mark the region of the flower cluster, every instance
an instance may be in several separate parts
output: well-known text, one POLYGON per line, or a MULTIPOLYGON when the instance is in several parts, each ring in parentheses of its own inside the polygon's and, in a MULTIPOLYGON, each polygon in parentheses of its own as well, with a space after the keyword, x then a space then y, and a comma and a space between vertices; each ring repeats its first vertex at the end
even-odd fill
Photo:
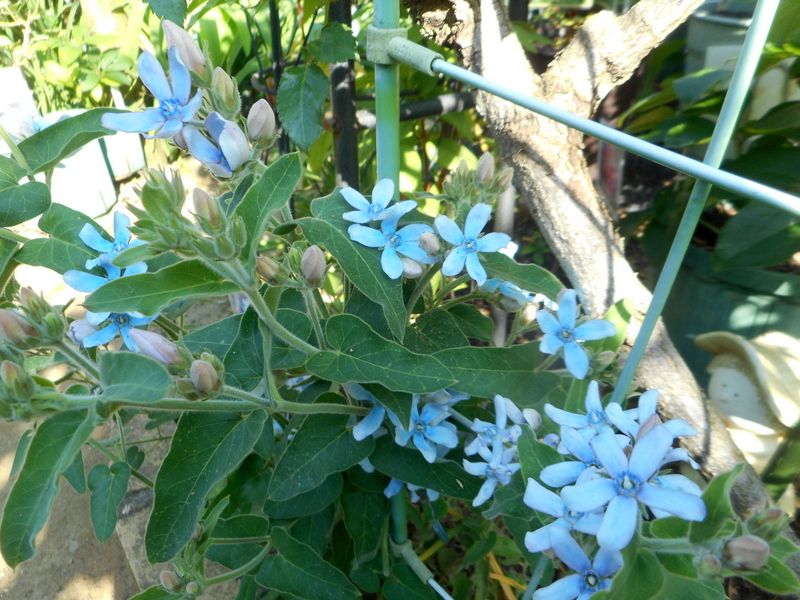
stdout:
POLYGON ((574 598, 606 588, 610 578, 622 564, 619 552, 627 546, 637 531, 644 508, 657 517, 672 515, 691 521, 702 521, 707 513, 699 487, 683 475, 658 473, 665 465, 689 458, 672 447, 676 437, 696 434, 687 423, 678 419, 662 423, 655 411, 658 393, 652 390, 640 395, 638 408, 625 411, 615 402, 603 408, 597 383, 592 381, 585 402, 586 414, 571 413, 547 404, 544 411, 561 429, 557 449, 567 460, 545 467, 540 474, 541 482, 559 492, 551 491, 532 478, 528 479, 523 502, 531 508, 554 518, 550 523, 526 535, 525 544, 530 552, 539 552, 551 549, 569 566, 579 574, 566 577, 537 593, 536 598, 574 598), (592 565, 572 536, 571 531, 594 536, 600 548, 592 565))
MULTIPOLYGON (((146 263, 139 262, 122 269, 112 263, 115 257, 127 249, 141 244, 140 240, 133 240, 129 231, 130 222, 128 217, 121 213, 114 213, 114 241, 108 240, 90 224, 84 224, 78 236, 85 245, 99 253, 96 259, 86 260, 85 267, 88 271, 99 267, 105 271, 105 277, 82 271, 69 270, 64 273, 64 281, 71 287, 79 292, 91 293, 109 281, 122 277, 144 273, 147 269, 146 263)), ((139 351, 139 346, 131 334, 133 328, 147 326, 155 317, 137 313, 87 312, 84 319, 74 321, 70 326, 69 331, 70 338, 85 349, 107 344, 120 335, 126 347, 133 351, 139 351)))

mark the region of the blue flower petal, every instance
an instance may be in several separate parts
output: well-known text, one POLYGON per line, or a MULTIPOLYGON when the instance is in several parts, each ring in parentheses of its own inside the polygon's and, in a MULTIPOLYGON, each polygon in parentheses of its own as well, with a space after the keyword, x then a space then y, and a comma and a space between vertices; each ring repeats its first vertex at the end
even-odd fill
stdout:
POLYGON ((567 370, 577 379, 582 379, 588 374, 589 368, 589 358, 585 351, 578 343, 573 341, 564 344, 564 360, 567 370))
POLYGON ((633 448, 629 461, 629 471, 643 482, 649 480, 660 466, 667 451, 671 446, 674 438, 670 432, 663 426, 657 426, 649 431, 637 441, 633 448))
POLYGON ((141 327, 147 325, 153 321, 157 317, 153 316, 144 316, 137 313, 128 313, 129 323, 134 327, 141 327))
POLYGON ((403 484, 401 481, 395 479, 391 479, 389 483, 384 490, 384 494, 387 498, 391 498, 401 491, 403 484))
POLYGON ((218 112, 214 111, 209 114, 204 122, 206 129, 217 144, 227 122, 218 112))
POLYGON ((703 521, 706 516, 706 508, 703 500, 699 497, 679 490, 666 487, 657 487, 650 484, 646 484, 641 487, 637 498, 642 502, 653 509, 662 510, 685 520, 694 521, 703 521))
POLYGON ((180 109, 180 120, 184 122, 191 120, 202 106, 202 91, 198 90, 195 95, 191 98, 187 104, 180 109))
POLYGON ((581 415, 565 411, 550 404, 546 403, 544 407, 546 413, 556 424, 576 429, 581 429, 589 425, 587 415, 581 415))
POLYGON ((109 318, 111 312, 95 312, 87 311, 85 317, 85 318, 91 325, 96 327, 109 318))
POLYGON ((111 341, 118 335, 119 329, 116 324, 113 323, 85 338, 82 343, 82 347, 89 348, 107 344, 111 341))
POLYGON ((566 564, 573 570, 579 573, 584 573, 591 570, 592 566, 587 556, 579 544, 573 539, 568 530, 564 528, 554 528, 551 532, 550 536, 553 550, 560 560, 566 564))
POLYGON ((220 149, 210 141, 196 128, 188 126, 183 128, 183 135, 188 147, 189 151, 194 157, 207 166, 212 165, 221 165, 224 158, 220 149))
POLYGON ((123 325, 120 329, 120 333, 124 343, 126 347, 130 350, 134 352, 138 352, 139 350, 138 346, 130 335, 131 327, 128 325, 123 325))
POLYGON ((539 310, 536 315, 537 322, 542 332, 546 334, 557 335, 562 329, 561 325, 554 315, 548 311, 544 310, 539 310))
POLYGON ((637 527, 639 515, 638 503, 635 498, 624 496, 617 496, 610 501, 601 526, 597 534, 597 539, 601 547, 613 550, 620 550, 628 545, 633 537, 637 527))
POLYGON ((377 398, 362 386, 356 383, 350 383, 345 385, 345 388, 348 394, 354 399, 363 402, 377 403, 377 398))
POLYGON ((465 221, 464 230, 464 239, 476 239, 479 234, 487 224, 491 215, 491 207, 483 203, 478 203, 470 209, 465 221))
POLYGON ((436 448, 419 432, 413 434, 413 442, 416 447, 421 453, 427 462, 432 463, 436 460, 436 448))
POLYGON ((397 234, 403 242, 417 242, 423 233, 432 233, 432 228, 426 224, 414 223, 405 226, 398 230, 397 234))
POLYGON ((635 436, 640 426, 627 414, 625 412, 617 402, 610 402, 608 406, 605 408, 605 412, 609 420, 621 431, 627 435, 632 437, 635 436))
POLYGON ((417 202, 412 200, 407 200, 399 202, 392 206, 380 212, 376 218, 380 220, 386 219, 393 215, 397 215, 399 218, 412 211, 417 207, 417 202))
POLYGON ((591 446, 599 462, 613 478, 622 477, 628 469, 628 461, 623 451, 619 446, 616 440, 615 435, 609 427, 599 432, 597 436, 592 439, 591 446))
POLYGON ((559 294, 558 299, 558 319, 562 326, 569 329, 574 329, 577 313, 577 294, 575 290, 569 289, 564 289, 559 294))
POLYGON ((417 262, 424 264, 432 264, 437 260, 433 257, 432 257, 415 242, 411 243, 406 243, 397 244, 399 245, 395 248, 399 253, 417 262))
POLYGON ((569 427, 562 427, 561 432, 561 442, 572 455, 576 457, 585 464, 589 464, 595 462, 595 454, 590 445, 576 430, 569 427))
POLYGON ((78 234, 82 242, 94 250, 103 253, 112 251, 114 247, 114 244, 101 235, 91 224, 85 223, 78 234))
POLYGON ((437 444, 450 448, 455 448, 458 444, 458 437, 455 431, 443 425, 437 425, 439 426, 428 427, 425 433, 426 437, 431 441, 437 444))
POLYGON ((130 218, 122 212, 115 212, 113 220, 114 238, 114 242, 118 244, 126 244, 129 242, 131 235, 129 230, 130 224, 130 218))
POLYGON ((89 293, 93 292, 108 281, 107 279, 77 270, 67 270, 63 276, 64 280, 69 286, 78 291, 89 293))
POLYGON ((533 596, 533 600, 572 600, 576 598, 580 595, 584 585, 584 580, 583 575, 573 574, 562 578, 547 586, 536 591, 533 596))
POLYGON ((381 265, 382 269, 390 279, 397 279, 403 274, 403 264, 395 248, 387 245, 383 250, 381 257, 381 265))
POLYGON ((603 514, 598 512, 586 513, 574 520, 573 527, 574 530, 592 535, 596 535, 602 523, 603 514))
POLYGON ((171 99, 173 95, 165 74, 163 69, 157 59, 150 52, 143 52, 139 57, 137 62, 139 77, 142 82, 159 101, 171 99))
POLYGON ((124 276, 130 276, 139 274, 147 272, 147 264, 144 262, 137 262, 126 267, 124 272, 124 276))
POLYGON ((600 398, 598 381, 590 381, 585 398, 585 407, 588 414, 594 412, 603 413, 603 407, 600 398))
POLYGON ((371 201, 372 205, 379 207, 381 211, 388 206, 394 197, 394 184, 392 180, 387 178, 385 178, 378 181, 373 188, 372 192, 371 201))
POLYGON ((604 320, 592 320, 583 323, 577 326, 574 331, 575 337, 580 340, 598 340, 616 335, 616 329, 614 325, 608 321, 604 320))
POLYGON ((455 246, 459 246, 464 243, 464 236, 458 226, 449 218, 443 215, 440 215, 435 218, 434 225, 440 236, 449 243, 455 246))
POLYGON ((236 170, 249 159, 250 147, 246 137, 239 127, 235 126, 224 129, 219 138, 219 145, 231 170, 236 170))
POLYGON ((547 485, 554 488, 559 488, 574 483, 587 467, 584 463, 577 461, 565 461, 549 465, 542 470, 540 476, 541 480, 547 485))
POLYGON ((497 486, 497 480, 493 478, 489 478, 484 482, 475 498, 473 500, 472 505, 475 507, 482 505, 492 497, 497 486))
POLYGON ((168 119, 160 129, 151 137, 159 139, 167 139, 172 138, 182 131, 184 126, 182 121, 178 119, 168 119))
POLYGON ((563 527, 566 523, 561 519, 558 520, 545 526, 525 534, 524 541, 526 548, 532 553, 545 551, 551 548, 550 534, 552 527, 563 527))
POLYGON ((170 76, 173 99, 183 105, 187 103, 191 89, 191 77, 188 70, 181 60, 177 48, 173 46, 168 51, 168 61, 170 72, 170 76))
POLYGON ((487 274, 479 259, 477 252, 471 252, 467 254, 465 261, 468 274, 473 278, 480 287, 486 280, 487 274))
POLYGON ((611 577, 623 567, 623 558, 619 551, 601 548, 595 556, 593 563, 593 568, 597 574, 604 578, 611 577))
POLYGON ((360 224, 364 224, 369 222, 372 220, 372 216, 368 213, 360 211, 349 211, 342 214, 343 219, 350 222, 360 224))
POLYGON ((540 341, 539 351, 544 354, 554 354, 560 350, 563 346, 563 341, 555 335, 551 334, 545 334, 540 341))
POLYGON ((366 212, 370 211, 370 204, 362 194, 353 188, 349 187, 345 187, 338 190, 347 203, 359 211, 366 212))
POLYGON ((616 486, 613 481, 603 478, 599 478, 573 486, 568 486, 562 489, 561 495, 568 507, 572 510, 583 513, 588 512, 592 512, 600 508, 617 496, 616 486))
POLYGON ((506 247, 511 240, 510 236, 504 233, 494 232, 485 235, 477 240, 476 247, 479 252, 496 252, 505 247, 506 247))
POLYGON ((637 410, 637 417, 640 424, 642 424, 653 415, 656 413, 657 405, 659 394, 659 390, 649 390, 639 395, 637 410))
POLYGON ((481 477, 485 476, 487 468, 487 463, 483 462, 474 462, 463 460, 462 463, 463 469, 469 474, 474 476, 481 477))
POLYGON ((444 276, 455 276, 459 274, 463 271, 465 263, 467 257, 467 253, 463 246, 457 246, 450 251, 444 260, 441 271, 444 276))
POLYGON ((102 116, 101 121, 102 126, 108 129, 132 133, 144 133, 161 127, 164 123, 165 119, 160 110, 156 108, 152 108, 139 112, 111 113, 107 113, 102 116))
POLYGON ((366 417, 359 422, 352 430, 353 435, 356 440, 360 441, 368 437, 378 430, 383 422, 385 411, 382 406, 377 406, 371 410, 366 417))

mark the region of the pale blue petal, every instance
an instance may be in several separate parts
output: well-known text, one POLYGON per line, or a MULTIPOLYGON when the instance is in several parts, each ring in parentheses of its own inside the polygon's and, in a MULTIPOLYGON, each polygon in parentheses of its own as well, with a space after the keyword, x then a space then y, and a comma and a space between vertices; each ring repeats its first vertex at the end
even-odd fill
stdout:
POLYGON ((601 548, 595 556, 593 563, 594 571, 603 578, 611 577, 623 567, 623 559, 620 551, 601 548))
POLYGON ((614 325, 605 320, 592 320, 579 324, 574 331, 575 337, 580 340, 598 340, 616 335, 616 329, 614 325))
POLYGON ((128 313, 129 321, 132 326, 137 327, 141 327, 147 325, 153 321, 157 316, 145 316, 138 313, 128 313))
POLYGON ((348 211, 343 214, 342 217, 345 220, 353 223, 364 224, 369 222, 373 219, 368 213, 360 211, 348 211))
POLYGON ((584 573, 590 570, 592 566, 586 554, 579 544, 574 540, 567 529, 559 527, 552 529, 550 534, 552 547, 558 558, 573 570, 579 573, 584 573))
POLYGON ((560 350, 563 346, 563 341, 555 335, 551 334, 544 334, 540 341, 539 351, 544 354, 554 354, 560 350))
POLYGON ((161 139, 169 139, 181 132, 184 126, 182 121, 173 118, 165 121, 163 126, 157 130, 155 134, 151 137, 161 139))
POLYGON ((560 527, 559 521, 545 526, 525 534, 524 543, 529 552, 541 552, 551 548, 550 535, 550 531, 552 527, 560 527))
POLYGON ((413 200, 407 200, 405 201, 401 201, 379 213, 376 219, 381 220, 388 218, 392 215, 397 213, 400 217, 414 210, 417 206, 417 202, 413 200))
POLYGON ((363 402, 367 402, 376 403, 377 401, 374 395, 367 390, 362 386, 356 383, 350 383, 345 385, 347 393, 354 399, 363 402))
POLYGON ((97 251, 103 253, 113 251, 114 244, 105 238, 90 224, 84 224, 79 233, 79 237, 84 244, 97 251))
POLYGON ((585 399, 585 407, 588 413, 603 413, 603 408, 600 397, 599 389, 599 385, 597 381, 590 381, 585 399))
POLYGON ((187 104, 180 109, 180 120, 185 122, 191 120, 202 106, 202 91, 198 90, 195 95, 191 98, 187 104))
POLYGON ((95 312, 87 311, 85 317, 85 318, 91 325, 96 327, 109 318, 111 312, 101 312, 97 313, 95 312))
POLYGON ((116 324, 111 324, 91 335, 83 339, 82 346, 85 348, 89 348, 107 344, 111 341, 118 335, 119 329, 116 324))
POLYGON ((472 505, 476 507, 482 505, 492 497, 497 486, 497 480, 493 478, 489 478, 482 485, 472 503, 472 505))
POLYGON ((113 220, 114 238, 115 243, 122 244, 126 244, 129 242, 131 235, 129 230, 130 224, 130 218, 123 213, 115 212, 113 220))
POLYGON ((403 484, 401 481, 395 479, 391 479, 389 483, 384 490, 384 494, 387 498, 391 498, 401 491, 403 484))
POLYGON ((555 493, 545 488, 534 479, 528 477, 523 501, 528 507, 555 517, 561 517, 566 511, 563 500, 555 493))
POLYGON ((402 215, 395 210, 389 209, 391 210, 385 211, 384 219, 380 222, 380 229, 387 238, 391 236, 396 232, 398 223, 402 215))
POLYGON ((213 139, 217 142, 225 127, 226 123, 230 122, 221 116, 218 112, 214 111, 208 115, 204 123, 207 130, 213 139))
POLYGON ((578 597, 581 593, 584 583, 584 579, 582 575, 572 574, 558 580, 546 587, 538 589, 533 596, 533 600, 572 600, 578 597))
POLYGON ((458 437, 455 431, 442 425, 427 428, 425 434, 427 438, 435 443, 439 444, 448 448, 455 448, 458 444, 458 437))
POLYGON ((603 513, 595 512, 593 513, 586 513, 576 519, 573 524, 573 529, 585 533, 592 535, 596 535, 602 523, 603 517, 603 513))
POLYGON ((598 460, 610 475, 615 478, 623 476, 628 469, 628 461, 623 451, 619 446, 616 440, 615 435, 609 427, 598 433, 596 437, 592 439, 591 445, 598 460))
POLYGON ((414 223, 405 226, 396 232, 397 234, 403 242, 416 242, 423 233, 432 233, 432 228, 426 224, 414 223))
POLYGON ((706 516, 706 508, 703 500, 699 497, 679 490, 666 487, 657 487, 646 483, 640 488, 637 498, 651 508, 664 511, 688 521, 703 521, 706 516))
POLYGON ((629 471, 643 482, 649 480, 660 466, 667 451, 672 446, 673 436, 664 426, 658 426, 653 428, 638 440, 634 446, 629 461, 629 471))
POLYGON ((446 257, 443 263, 441 271, 444 276, 455 276, 459 274, 463 271, 465 262, 467 257, 467 253, 462 245, 451 250, 446 257))
POLYGON ((562 326, 569 329, 574 329, 577 314, 577 295, 575 290, 569 289, 563 289, 558 296, 558 319, 562 326))
POLYGON ((386 246, 383 250, 381 257, 381 265, 382 269, 390 279, 396 279, 400 278, 403 272, 403 265, 402 261, 397 253, 396 249, 390 246, 386 246))
POLYGON ((385 246, 386 242, 384 234, 377 230, 363 225, 356 224, 348 226, 348 233, 351 240, 371 248, 381 248, 385 246))
POLYGON ((385 209, 393 199, 394 193, 394 182, 390 179, 386 178, 378 181, 373 188, 371 199, 372 204, 379 206, 381 210, 385 209))
POLYGON ((183 127, 183 135, 188 147, 190 153, 197 159, 208 166, 210 164, 219 165, 224 158, 220 149, 209 140, 197 129, 193 127, 183 127))
POLYGON ((597 536, 598 541, 601 547, 613 550, 620 550, 629 544, 637 528, 639 513, 638 504, 635 498, 624 496, 617 496, 610 501, 597 536))
POLYGON ((581 415, 565 411, 550 404, 546 403, 544 407, 546 413, 556 424, 576 429, 581 429, 588 426, 588 419, 585 415, 581 415))
POLYGON ((339 191, 346 202, 359 211, 368 212, 370 208, 370 204, 362 194, 353 188, 349 187, 343 187, 339 191))
POLYGON ((621 407, 617 402, 610 402, 608 406, 605 408, 605 412, 609 420, 621 431, 627 435, 631 436, 635 436, 638 430, 639 426, 621 407))
POLYGON ((481 477, 485 476, 487 467, 487 463, 483 462, 474 462, 463 460, 462 463, 463 469, 469 474, 477 477, 481 477))
POLYGON ((443 215, 440 215, 435 218, 434 224, 440 236, 449 243, 455 246, 460 246, 464 241, 464 237, 458 226, 449 218, 443 215))
POLYGON ((120 329, 120 332, 123 342, 127 348, 133 352, 138 352, 139 350, 138 346, 130 335, 131 327, 123 325, 120 329))
POLYGON ((588 374, 589 368, 589 359, 584 349, 575 341, 564 343, 564 360, 567 370, 577 379, 582 379, 588 374))
POLYGON ((396 426, 395 433, 395 443, 399 445, 404 447, 407 445, 413 434, 413 432, 405 429, 401 427, 396 426))
POLYGON ((124 273, 124 277, 145 273, 147 270, 147 264, 144 262, 137 262, 125 268, 124 273))
POLYGON ((464 239, 476 239, 479 234, 487 224, 491 215, 491 207, 483 203, 478 203, 470 209, 465 221, 464 230, 464 239))
POLYGON ((423 264, 433 264, 437 260, 429 255, 415 242, 413 243, 402 243, 397 245, 396 249, 399 253, 411 259, 423 264))
POLYGON ((671 419, 663 424, 665 428, 667 428, 674 437, 692 436, 697 435, 697 431, 683 419, 671 419))
POLYGON ((544 310, 537 311, 536 318, 541 331, 546 334, 557 335, 562 329, 561 325, 554 315, 548 311, 544 310))
POLYGON ((109 281, 105 278, 80 271, 74 270, 67 270, 63 276, 65 283, 74 289, 78 291, 89 293, 93 292, 101 286, 109 281))
POLYGON ((139 57, 137 64, 138 68, 139 77, 142 82, 159 101, 167 100, 172 98, 172 92, 163 69, 157 59, 150 52, 143 52, 139 57))
POLYGON ((480 287, 486 280, 487 274, 479 259, 477 252, 469 252, 467 255, 465 260, 467 271, 470 276, 480 287))
POLYGON ((656 414, 657 404, 659 396, 659 390, 648 390, 640 395, 638 400, 637 413, 639 423, 642 424, 649 419, 652 415, 656 414))
POLYGON ((436 460, 436 448, 420 433, 415 433, 413 436, 413 442, 416 447, 421 453, 427 462, 432 463, 436 460))
POLYGON ((702 496, 702 489, 695 483, 683 475, 675 474, 658 475, 658 482, 666 488, 675 489, 696 496, 702 496))
POLYGON ((244 134, 237 126, 235 129, 229 128, 225 129, 220 135, 219 140, 219 145, 231 170, 236 170, 249 159, 250 147, 244 134))
POLYGON ((569 452, 585 464, 589 464, 595 462, 595 456, 594 452, 589 444, 576 430, 569 427, 562 427, 561 432, 561 441, 569 452))
POLYGON ((168 49, 168 60, 173 98, 183 105, 187 103, 191 89, 191 77, 188 70, 181 60, 176 46, 168 49))
POLYGON ((142 133, 151 131, 161 126, 165 123, 165 119, 159 109, 155 108, 151 108, 141 112, 107 113, 102 116, 101 121, 102 126, 108 129, 132 133, 142 133))
POLYGON ((567 505, 571 510, 579 512, 592 512, 602 507, 617 495, 616 485, 611 480, 603 478, 593 479, 575 486, 568 486, 562 489, 561 495, 567 505))
POLYGON ((354 437, 358 442, 368 437, 380 428, 384 417, 385 411, 381 406, 377 406, 369 412, 367 416, 363 419, 354 427, 352 431, 354 437))
POLYGON ((584 463, 577 461, 566 461, 547 466, 541 471, 540 476, 541 480, 550 487, 559 488, 574 483, 586 468, 584 463))
POLYGON ((507 246, 511 240, 510 236, 504 233, 494 232, 485 235, 477 240, 476 247, 479 252, 495 252, 507 246))

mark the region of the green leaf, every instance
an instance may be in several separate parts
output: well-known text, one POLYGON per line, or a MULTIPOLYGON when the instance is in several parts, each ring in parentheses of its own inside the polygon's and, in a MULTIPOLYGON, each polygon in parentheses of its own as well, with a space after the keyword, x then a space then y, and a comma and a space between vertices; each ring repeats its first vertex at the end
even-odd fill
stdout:
POLYGON ((412 327, 407 331, 404 341, 404 345, 414 352, 425 354, 431 354, 443 349, 470 346, 469 341, 459 328, 455 318, 447 311, 440 309, 433 309, 419 317, 412 327))
POLYGON ((306 152, 323 131, 322 123, 323 107, 328 94, 328 78, 318 66, 309 63, 301 66, 289 67, 282 75, 277 95, 277 109, 281 122, 291 139, 306 152))
POLYGON ((272 544, 278 554, 268 556, 262 564, 256 576, 256 581, 265 588, 305 600, 348 600, 361 597, 360 593, 344 574, 322 558, 310 547, 294 538, 282 528, 274 528, 271 533, 272 544))
POLYGON ((33 437, 34 430, 29 429, 23 433, 18 442, 13 461, 9 475, 9 479, 15 477, 23 465, 28 450, 33 437))
POLYGON ((271 215, 287 205, 302 175, 302 166, 298 152, 282 156, 270 164, 256 183, 251 186, 235 209, 234 214, 242 217, 244 222, 247 235, 247 240, 244 245, 242 256, 252 265, 258 245, 271 215))
POLYGON ((88 478, 88 485, 91 492, 91 518, 97 539, 101 541, 107 541, 114 532, 117 521, 117 509, 127 490, 131 469, 126 462, 115 462, 110 467, 105 464, 95 465, 90 472, 88 478))
POLYGON ((315 353, 308 360, 307 367, 311 372, 326 380, 342 383, 353 382, 378 383, 391 390, 412 393, 422 393, 438 391, 456 382, 450 370, 433 356, 416 354, 396 343, 379 336, 362 320, 352 315, 340 314, 329 318, 325 326, 326 338, 332 350, 315 353))
POLYGON ((537 441, 535 436, 529 428, 523 428, 523 432, 518 441, 518 451, 522 475, 525 482, 529 477, 538 480, 542 470, 546 467, 563 461, 563 457, 553 448, 541 442, 537 441))
POLYGON ((79 451, 75 456, 75 458, 68 468, 64 471, 63 476, 78 494, 83 494, 86 490, 86 483, 85 470, 82 453, 79 451))
POLYGON ((538 349, 538 342, 506 347, 470 347, 446 349, 431 355, 452 371, 457 381, 449 387, 476 397, 490 398, 497 394, 507 397, 521 406, 530 406, 532 401, 541 398, 545 389, 549 390, 555 380, 553 374, 534 371, 536 365, 541 362, 543 356, 538 349))
POLYGON ((370 384, 364 386, 378 401, 382 405, 387 409, 391 411, 399 418, 402 423, 409 423, 411 419, 411 410, 412 398, 410 394, 395 392, 378 385, 370 384))
POLYGON ((222 413, 185 413, 181 416, 168 453, 157 475, 154 491, 154 504, 145 535, 145 542, 148 558, 152 563, 167 561, 176 555, 190 539, 196 527, 208 493, 220 481, 233 471, 250 452, 260 436, 266 417, 264 411, 255 411, 245 415, 222 413))
POLYGON ((720 265, 726 268, 733 268, 776 265, 784 262, 800 250, 800 218, 790 213, 756 202, 750 202, 725 223, 719 235, 715 250, 715 257, 720 265))
POLYGON ((337 22, 330 22, 321 29, 319 37, 308 44, 308 49, 320 62, 329 63, 334 63, 346 61, 355 58, 356 41, 351 31, 342 24, 337 22))
POLYGON ((385 526, 389 513, 388 499, 382 494, 377 494, 358 491, 345 494, 342 498, 342 505, 344 513, 344 525, 353 542, 353 550, 356 563, 360 564, 368 561, 376 556, 382 542, 385 526))
POLYGON ((100 374, 100 381, 103 388, 102 399, 107 400, 112 400, 140 402, 156 402, 164 397, 172 381, 170 375, 161 364, 143 355, 129 352, 107 352, 101 354, 99 362, 100 374))
POLYGON ((482 481, 467 474, 459 463, 447 459, 430 465, 416 449, 398 447, 389 435, 376 440, 375 451, 369 459, 377 470, 392 478, 421 487, 435 490, 450 497, 471 500, 477 494, 482 481))
POLYGON ((264 505, 264 512, 273 519, 292 519, 317 514, 332 503, 340 496, 344 484, 340 473, 334 473, 329 476, 317 487, 293 497, 286 501, 278 502, 268 499, 264 505))
POLYGON ((387 600, 436 600, 437 596, 430 587, 423 583, 417 575, 404 563, 398 562, 393 566, 392 573, 392 578, 386 581, 383 586, 382 591, 383 597, 387 600))
POLYGON ((153 586, 132 597, 127 600, 183 600, 184 596, 181 594, 171 592, 160 586, 153 586))
POLYGON ((742 573, 741 576, 762 589, 772 593, 780 595, 795 594, 800 590, 800 583, 792 570, 774 556, 770 556, 766 566, 756 573, 742 573))
POLYGON ((493 519, 499 516, 503 516, 519 518, 530 520, 534 513, 523 502, 524 495, 527 483, 519 471, 513 475, 510 483, 497 489, 494 494, 491 506, 483 511, 484 518, 493 519))
MULTIPOLYGON (((277 321, 301 339, 312 343, 316 342, 313 333, 313 326, 307 315, 303 312, 288 308, 279 308, 275 314, 277 321)), ((271 356, 271 368, 276 369, 293 369, 303 365, 307 355, 277 338, 273 337, 271 356)))
POLYGON ((145 0, 153 13, 161 19, 166 19, 172 21, 182 27, 184 22, 187 10, 186 0, 145 0))
POLYGON ((338 192, 326 198, 317 199, 312 202, 312 212, 315 218, 304 218, 297 221, 307 239, 326 248, 333 256, 351 282, 370 300, 381 306, 389 327, 396 338, 402 341, 406 324, 406 313, 403 297, 401 280, 390 280, 382 270, 379 251, 352 242, 347 233, 348 223, 341 218, 341 214, 349 208, 338 192))
POLYGON ((673 81, 671 86, 681 103, 685 106, 693 104, 702 98, 720 83, 729 79, 731 75, 731 71, 720 69, 704 69, 702 70, 688 74, 673 81))
POLYGON ((258 317, 252 307, 248 307, 240 320, 240 325, 238 333, 225 354, 223 361, 226 383, 248 391, 253 389, 262 381, 264 374, 264 362, 263 343, 258 327, 258 317))
POLYGON ((239 333, 242 315, 233 315, 204 327, 191 332, 181 338, 184 344, 190 352, 197 354, 208 351, 219 359, 223 360, 231 345, 237 337, 239 333))
POLYGON ((618 301, 609 308, 604 317, 604 319, 610 322, 614 325, 616 332, 614 336, 600 340, 587 343, 589 348, 596 352, 609 351, 614 352, 618 351, 625 339, 631 318, 634 313, 633 305, 626 298, 618 301))
POLYGON ((34 556, 34 539, 46 522, 58 489, 58 478, 70 466, 81 447, 90 437, 98 421, 95 413, 86 411, 69 411, 52 416, 41 424, 34 435, 18 477, 12 488, 5 505, 0 526, 0 549, 7 564, 13 568, 34 556))
POLYGON ((368 438, 360 442, 355 440, 348 426, 349 418, 345 415, 329 415, 310 415, 305 418, 281 457, 277 460, 269 485, 269 499, 276 502, 285 501, 319 486, 330 474, 346 470, 370 455, 373 449, 373 438, 368 438))
MULTIPOLYGON (((219 521, 213 529, 212 538, 235 538, 267 536, 269 528, 269 523, 263 516, 256 514, 240 514, 219 521)), ((219 563, 231 569, 235 569, 244 565, 256 556, 262 549, 260 544, 253 542, 233 544, 213 544, 207 552, 206 558, 219 563)))
POLYGON ((734 512, 730 497, 730 493, 732 486, 743 470, 744 465, 739 464, 729 472, 715 477, 708 485, 703 492, 702 498, 707 508, 707 514, 705 520, 698 522, 692 522, 689 529, 689 538, 691 542, 696 543, 714 538, 717 532, 727 523, 736 517, 734 512))
POLYGON ((745 129, 748 133, 757 135, 776 134, 784 134, 789 131, 800 129, 800 101, 792 101, 782 103, 772 108, 759 119, 746 124, 745 129))
POLYGON ((237 285, 223 279, 198 260, 188 260, 171 265, 153 273, 144 273, 114 280, 104 285, 87 297, 85 304, 88 310, 96 312, 114 312, 137 311, 147 315, 155 314, 173 301, 223 295, 238 291, 237 285))
POLYGON ((490 278, 498 278, 515 284, 524 290, 536 293, 541 293, 551 299, 555 299, 563 287, 560 281, 548 271, 534 264, 519 264, 512 259, 500 253, 485 253, 481 255, 481 260, 490 278))
POLYGON ((58 163, 76 150, 95 139, 114 132, 103 127, 100 123, 102 115, 108 112, 118 112, 104 108, 90 109, 76 116, 61 120, 34 134, 19 143, 19 148, 29 165, 31 174, 54 168, 58 163))
POLYGON ((455 320, 462 333, 468 338, 484 341, 491 341, 492 339, 494 326, 492 320, 481 313, 477 307, 471 304, 458 304, 446 310, 455 320))
POLYGON ((50 204, 50 193, 48 187, 42 182, 30 182, 18 183, 25 173, 16 162, 6 156, 0 156, 0 226, 5 227, 12 226, 28 220, 44 212, 50 204))
POLYGON ((616 575, 607 596, 609 600, 629 600, 633 598, 650 598, 659 592, 664 582, 664 570, 655 555, 649 551, 641 548, 636 548, 637 544, 631 543, 623 554, 624 566, 616 575))
POLYGON ((689 578, 664 570, 662 573, 664 578, 662 587, 659 593, 652 597, 655 600, 673 600, 677 599, 694 600, 727 600, 728 597, 723 588, 722 583, 717 581, 701 580, 694 578, 689 578))

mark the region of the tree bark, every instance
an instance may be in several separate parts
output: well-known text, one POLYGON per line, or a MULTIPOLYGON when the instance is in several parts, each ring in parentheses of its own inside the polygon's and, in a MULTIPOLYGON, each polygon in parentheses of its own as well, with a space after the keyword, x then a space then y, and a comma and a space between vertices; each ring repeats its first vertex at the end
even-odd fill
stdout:
MULTIPOLYGON (((652 297, 624 256, 624 245, 592 182, 583 152, 583 134, 486 93, 479 93, 477 104, 503 159, 514 167, 514 183, 589 314, 598 315, 619 299, 627 298, 635 307, 625 344, 631 347, 652 297)), ((703 0, 641 0, 627 13, 618 17, 607 11, 593 14, 541 77, 534 73, 508 21, 501 0, 432 0, 409 2, 425 33, 458 49, 465 64, 483 76, 589 118, 610 90, 627 80, 650 51, 687 18, 703 0)), ((638 386, 661 391, 660 413, 667 418, 683 417, 700 435, 680 440, 699 461, 706 476, 713 476, 728 471, 737 463, 745 462, 711 403, 707 403, 696 381, 672 343, 662 323, 658 324, 636 376, 638 386)), ((736 486, 734 500, 738 512, 744 516, 762 507, 769 499, 758 476, 749 468, 736 486)))

